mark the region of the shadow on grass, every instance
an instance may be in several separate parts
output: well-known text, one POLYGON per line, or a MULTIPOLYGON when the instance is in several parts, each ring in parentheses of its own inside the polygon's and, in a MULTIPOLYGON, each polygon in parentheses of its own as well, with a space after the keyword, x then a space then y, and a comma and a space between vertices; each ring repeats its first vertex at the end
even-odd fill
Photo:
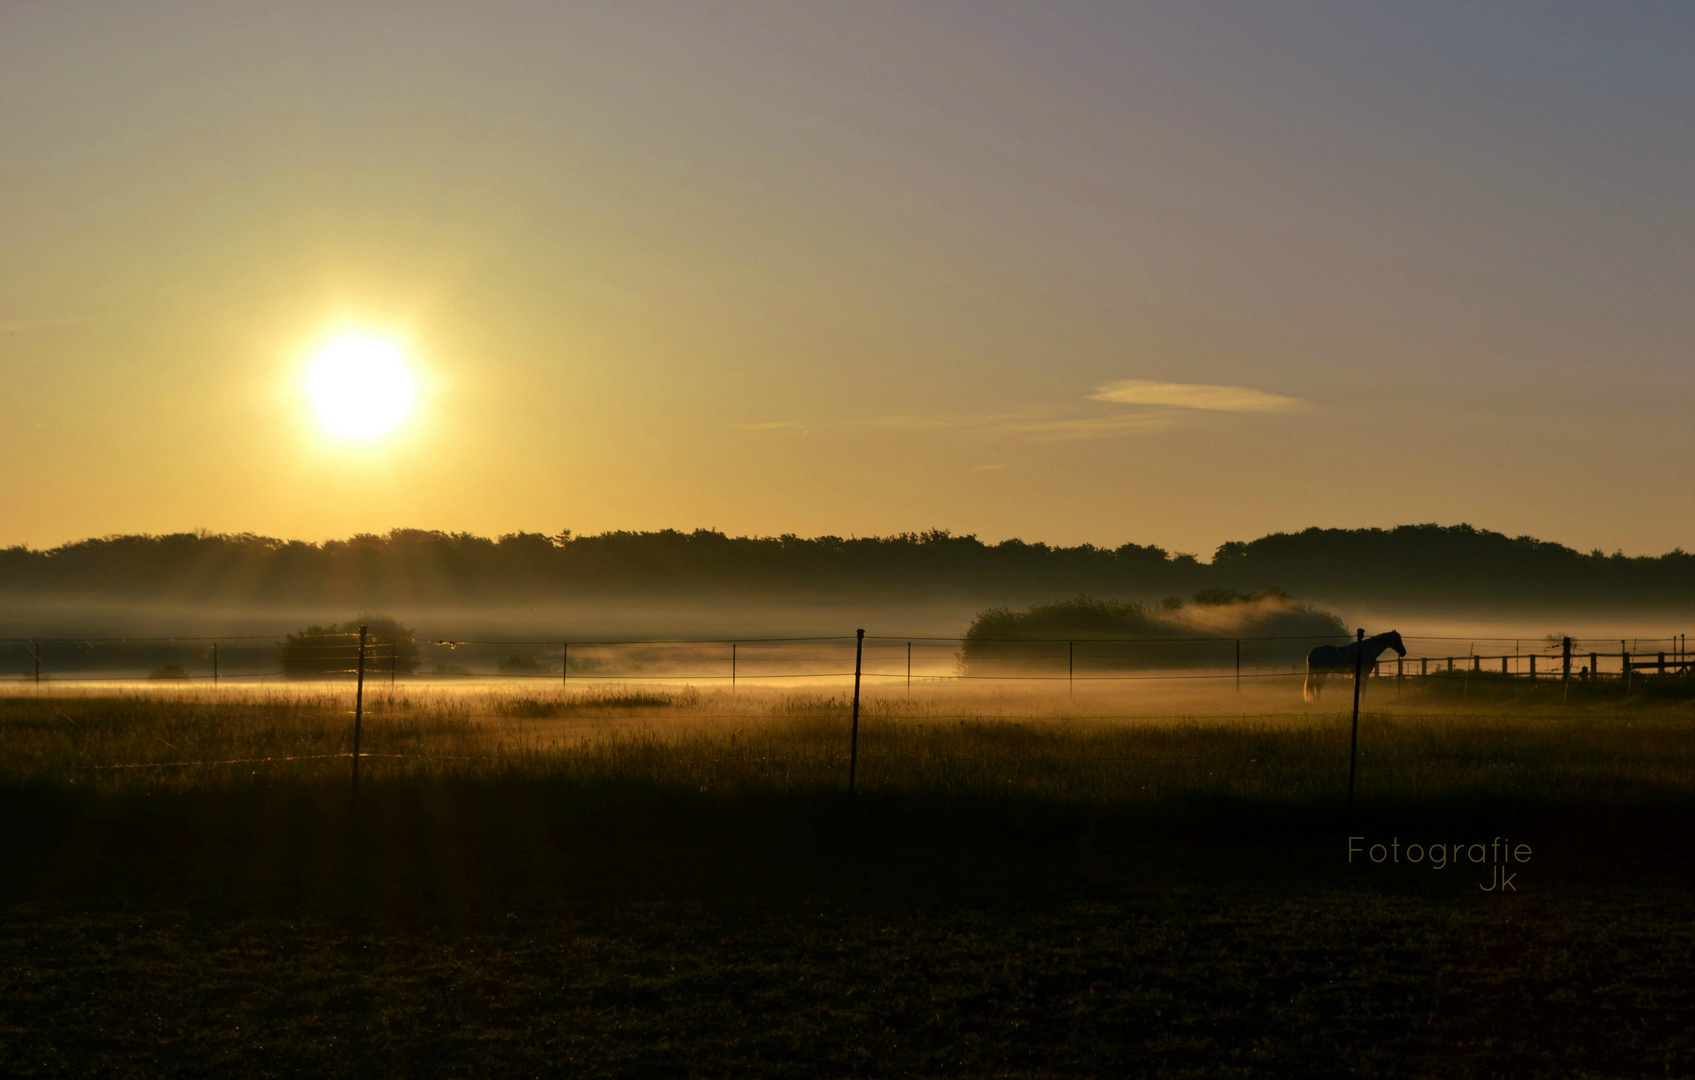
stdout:
POLYGON ((0 790, 0 855, 8 868, 0 895, 5 902, 52 899, 85 904, 144 902, 235 910, 381 912, 399 917, 577 903, 599 895, 733 896, 844 882, 859 893, 879 882, 849 882, 868 859, 903 867, 880 881, 896 893, 947 891, 948 874, 927 869, 1000 852, 1016 863, 1046 867, 1022 892, 1064 891, 1123 862, 1126 850, 1148 865, 1193 864, 1218 879, 1264 884, 1268 853, 1299 869, 1290 882, 1373 883, 1374 887, 1414 887, 1424 879, 1391 867, 1366 880, 1344 858, 1347 837, 1467 845, 1503 836, 1534 844, 1537 874, 1574 878, 1658 878, 1687 871, 1695 850, 1687 825, 1695 805, 1682 792, 1635 791, 1603 802, 1462 793, 1427 799, 1362 797, 1351 820, 1338 798, 1264 798, 1195 794, 1136 802, 1077 803, 1048 797, 893 791, 749 791, 720 795, 664 785, 566 783, 540 778, 427 778, 367 783, 354 803, 345 784, 270 783, 202 789, 86 793, 48 786, 0 790))

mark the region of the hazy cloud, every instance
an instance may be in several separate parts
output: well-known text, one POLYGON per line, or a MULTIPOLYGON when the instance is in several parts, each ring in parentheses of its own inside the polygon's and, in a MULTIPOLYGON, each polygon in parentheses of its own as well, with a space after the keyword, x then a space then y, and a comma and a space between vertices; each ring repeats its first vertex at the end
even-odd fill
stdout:
POLYGON ((909 430, 956 430, 995 434, 1020 435, 1040 441, 1062 441, 1107 438, 1170 427, 1170 421, 1166 418, 1144 414, 1122 413, 1096 416, 1068 417, 1049 409, 1033 410, 1018 412, 983 414, 929 414, 890 416, 867 421, 873 426, 909 430))
POLYGON ((1002 425, 999 430, 1027 435, 1040 441, 1065 441, 1095 439, 1167 429, 1173 426, 1173 421, 1166 417, 1143 414, 1117 414, 1115 415, 1009 422, 1002 425))
POLYGON ((1066 441, 1104 439, 1168 430, 1183 423, 1182 410, 1229 412, 1273 412, 1293 410, 1308 404, 1300 399, 1242 387, 1205 384, 1186 384, 1124 379, 1102 385, 1088 396, 1091 401, 1142 408, 1103 411, 1097 406, 1038 405, 1005 412, 896 414, 855 420, 841 420, 819 424, 785 420, 732 425, 743 431, 797 431, 819 427, 868 427, 909 431, 954 431, 987 435, 1017 436, 1034 441, 1066 441))
POLYGON ((1189 384, 1130 379, 1110 382, 1099 387, 1089 396, 1091 400, 1133 405, 1160 406, 1189 409, 1232 412, 1274 412, 1291 410, 1307 404, 1300 399, 1244 387, 1206 384, 1189 384))
POLYGON ((796 430, 805 431, 813 425, 799 421, 780 420, 729 425, 733 430, 756 431, 785 431, 796 430))

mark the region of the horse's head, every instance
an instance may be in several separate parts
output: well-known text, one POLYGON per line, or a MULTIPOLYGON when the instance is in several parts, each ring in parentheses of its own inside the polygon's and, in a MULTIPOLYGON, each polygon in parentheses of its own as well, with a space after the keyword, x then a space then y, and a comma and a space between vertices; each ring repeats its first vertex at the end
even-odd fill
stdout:
POLYGON ((1391 630, 1384 635, 1384 639, 1387 645, 1395 651, 1399 656, 1403 657, 1407 654, 1407 650, 1402 641, 1401 637, 1397 631, 1391 630))

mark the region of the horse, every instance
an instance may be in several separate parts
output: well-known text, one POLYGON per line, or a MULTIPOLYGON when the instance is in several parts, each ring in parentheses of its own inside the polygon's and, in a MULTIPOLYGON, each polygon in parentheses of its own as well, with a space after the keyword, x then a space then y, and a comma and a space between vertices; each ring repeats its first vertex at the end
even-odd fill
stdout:
POLYGON ((1325 680, 1329 674, 1352 674, 1357 670, 1363 673, 1371 669, 1380 654, 1389 649, 1404 657, 1407 651, 1398 632, 1393 630, 1341 646, 1321 645, 1311 650, 1307 658, 1307 674, 1303 688, 1304 701, 1315 702, 1320 697, 1325 680))

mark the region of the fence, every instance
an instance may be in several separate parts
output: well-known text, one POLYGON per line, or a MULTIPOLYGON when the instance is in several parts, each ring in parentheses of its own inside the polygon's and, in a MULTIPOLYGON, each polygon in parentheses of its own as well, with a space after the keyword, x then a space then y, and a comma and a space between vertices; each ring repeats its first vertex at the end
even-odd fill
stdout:
MULTIPOLYGON (((1604 651, 1589 644, 1565 637, 1556 651, 1536 652, 1503 651, 1497 655, 1470 651, 1463 656, 1397 658, 1392 661, 1395 678, 1466 675, 1488 675, 1529 680, 1556 679, 1561 681, 1612 678, 1628 681, 1643 674, 1689 674, 1695 665, 1687 650, 1686 634, 1663 639, 1621 639, 1616 652, 1604 651), (1643 650, 1641 644, 1646 640, 1650 651, 1643 650)), ((1385 675, 1385 661, 1380 659, 1374 667, 1373 675, 1385 675)))
MULTIPOLYGON (((972 680, 1052 687, 1060 681, 1073 696, 1081 683, 1098 687, 1172 680, 1203 680, 1214 689, 1231 679, 1238 694, 1245 680, 1303 679, 1305 663, 1263 663, 1337 641, 1312 638, 996 639, 856 636, 622 641, 416 639, 396 633, 373 635, 364 625, 355 633, 315 629, 281 637, 0 639, 0 647, 27 654, 29 669, 10 680, 64 685, 137 683, 136 672, 117 670, 118 665, 152 664, 146 681, 169 684, 355 679, 350 781, 358 799, 362 733, 367 682, 378 681, 545 683, 568 690, 573 684, 661 680, 674 683, 817 685, 851 677, 852 705, 846 788, 851 798, 857 782, 861 685, 924 683, 958 686, 972 680)), ((1662 639, 1621 639, 1617 653, 1603 652, 1598 642, 1565 638, 1536 650, 1479 651, 1474 640, 1461 655, 1450 638, 1402 637, 1409 654, 1390 660, 1397 687, 1412 679, 1447 681, 1488 677, 1509 680, 1559 679, 1563 696, 1574 680, 1620 679, 1627 695, 1638 674, 1687 679, 1694 665, 1684 635, 1662 639), (1601 662, 1617 658, 1616 674, 1601 662)), ((1352 821, 1355 803, 1362 679, 1354 678, 1346 811, 1352 821)), ((216 766, 260 761, 255 756, 214 760, 106 763, 87 767, 109 769, 216 766)), ((1358 673, 1381 678, 1389 674, 1381 658, 1358 673)), ((338 754, 283 755, 285 761, 341 758, 338 754)))
MULTIPOLYGON (((0 681, 15 683, 245 684, 352 677, 363 659, 367 680, 528 685, 649 681, 730 686, 832 684, 855 676, 857 639, 853 636, 621 640, 418 638, 373 633, 362 650, 355 632, 272 636, 0 638, 0 681)), ((1254 637, 1015 639, 870 635, 864 638, 859 674, 872 686, 993 682, 1083 686, 1186 680, 1235 683, 1303 677, 1305 651, 1319 644, 1343 644, 1344 638, 1254 637)), ((1541 649, 1525 649, 1523 639, 1462 639, 1406 635, 1407 657, 1380 657, 1369 673, 1398 680, 1464 677, 1521 680, 1630 680, 1651 676, 1689 676, 1695 668, 1685 635, 1658 638, 1541 640, 1541 649)))

